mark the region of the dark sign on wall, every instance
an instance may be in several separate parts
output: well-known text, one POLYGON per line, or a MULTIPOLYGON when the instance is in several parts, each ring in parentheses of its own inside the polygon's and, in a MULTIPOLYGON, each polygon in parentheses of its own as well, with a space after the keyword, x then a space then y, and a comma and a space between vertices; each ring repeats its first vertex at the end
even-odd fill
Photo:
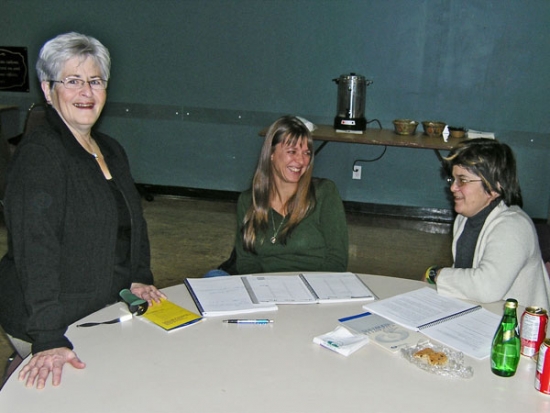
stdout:
POLYGON ((23 92, 29 92, 29 82, 28 67, 27 48, 23 47, 4 47, 0 46, 0 91, 23 92))

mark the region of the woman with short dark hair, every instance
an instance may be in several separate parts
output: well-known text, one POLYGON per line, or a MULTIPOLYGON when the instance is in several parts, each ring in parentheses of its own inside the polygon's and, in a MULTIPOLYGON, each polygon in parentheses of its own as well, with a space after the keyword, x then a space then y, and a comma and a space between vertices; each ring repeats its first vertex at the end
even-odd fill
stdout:
POLYGON ((509 146, 492 139, 471 139, 459 144, 445 159, 444 167, 448 174, 451 191, 457 216, 454 224, 452 249, 454 260, 453 268, 430 267, 426 273, 426 281, 436 284, 439 293, 484 303, 514 298, 523 306, 539 306, 549 309, 550 285, 549 278, 543 263, 535 229, 532 220, 521 208, 522 200, 519 182, 517 177, 515 156, 509 146))

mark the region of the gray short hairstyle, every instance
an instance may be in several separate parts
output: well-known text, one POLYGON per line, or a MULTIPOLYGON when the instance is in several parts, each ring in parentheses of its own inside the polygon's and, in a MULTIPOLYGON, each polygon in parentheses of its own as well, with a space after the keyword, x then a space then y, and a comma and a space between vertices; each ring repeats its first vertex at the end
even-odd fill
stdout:
POLYGON ((111 60, 108 49, 96 39, 92 37, 74 32, 62 34, 46 42, 40 51, 38 60, 36 66, 37 74, 40 81, 58 80, 61 73, 66 62, 72 58, 76 57, 80 57, 84 58, 89 57, 93 59, 99 68, 103 79, 109 80, 111 60))

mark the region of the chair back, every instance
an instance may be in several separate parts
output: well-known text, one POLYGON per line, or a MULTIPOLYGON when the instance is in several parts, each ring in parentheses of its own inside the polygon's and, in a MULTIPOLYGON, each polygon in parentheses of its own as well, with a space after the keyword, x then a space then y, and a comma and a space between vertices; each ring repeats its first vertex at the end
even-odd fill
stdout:
POLYGON ((546 223, 535 223, 535 227, 537 234, 542 258, 545 263, 547 262, 550 263, 550 224, 546 223))
POLYGON ((34 104, 29 108, 27 117, 24 128, 23 135, 25 135, 29 133, 37 127, 46 123, 46 104, 34 104))
POLYGON ((549 278, 550 276, 550 223, 535 223, 535 226, 538 238, 542 259, 545 264, 549 278))
POLYGON ((0 143, 0 209, 1 209, 4 196, 6 173, 9 161, 14 152, 16 147, 23 138, 33 130, 46 122, 46 104, 32 104, 28 110, 23 130, 21 134, 11 138, 6 141, 2 139, 0 143))

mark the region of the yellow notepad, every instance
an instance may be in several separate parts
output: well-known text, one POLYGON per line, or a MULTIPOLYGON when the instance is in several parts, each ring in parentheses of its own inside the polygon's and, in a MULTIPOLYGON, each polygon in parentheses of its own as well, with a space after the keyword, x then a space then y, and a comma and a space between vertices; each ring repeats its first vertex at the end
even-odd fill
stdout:
POLYGON ((201 316, 184 308, 177 305, 170 301, 165 299, 148 307, 147 311, 141 316, 143 317, 164 329, 164 330, 169 331, 196 323, 202 319, 201 316))

